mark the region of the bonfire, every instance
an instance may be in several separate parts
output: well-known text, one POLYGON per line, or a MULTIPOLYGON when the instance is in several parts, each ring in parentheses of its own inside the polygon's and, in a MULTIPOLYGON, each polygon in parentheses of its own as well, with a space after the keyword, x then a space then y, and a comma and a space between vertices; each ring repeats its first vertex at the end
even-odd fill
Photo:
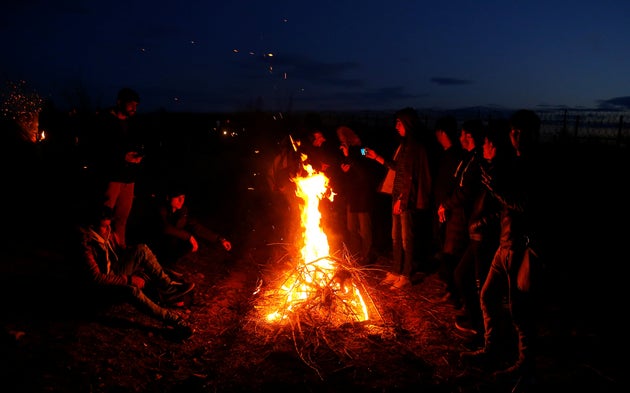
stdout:
POLYGON ((300 201, 300 238, 295 245, 291 244, 287 249, 296 251, 286 253, 280 259, 270 264, 264 280, 260 278, 255 292, 254 307, 247 324, 263 342, 275 346, 282 345, 282 337, 291 339, 293 347, 301 359, 321 376, 319 367, 315 359, 319 357, 316 353, 331 351, 341 358, 352 352, 341 336, 363 341, 370 335, 383 335, 383 319, 370 294, 366 278, 367 269, 359 265, 344 245, 342 250, 331 252, 327 235, 322 226, 322 215, 319 202, 326 198, 332 202, 336 194, 329 188, 329 180, 326 175, 313 169, 311 165, 305 164, 306 156, 302 154, 302 173, 292 179, 297 197, 300 201), (349 334, 349 328, 354 332, 349 334))
POLYGON ((266 295, 276 300, 267 303, 271 309, 265 317, 268 322, 285 322, 290 319, 294 321, 305 318, 335 325, 351 322, 360 322, 369 320, 369 312, 362 293, 365 289, 360 280, 359 270, 346 253, 342 253, 340 257, 331 256, 327 237, 321 226, 321 214, 318 203, 327 196, 332 202, 335 194, 328 188, 328 179, 323 173, 317 172, 309 165, 304 165, 306 176, 293 179, 296 186, 296 194, 303 201, 301 211, 302 244, 300 257, 296 265, 282 274, 279 287, 271 289, 266 295))

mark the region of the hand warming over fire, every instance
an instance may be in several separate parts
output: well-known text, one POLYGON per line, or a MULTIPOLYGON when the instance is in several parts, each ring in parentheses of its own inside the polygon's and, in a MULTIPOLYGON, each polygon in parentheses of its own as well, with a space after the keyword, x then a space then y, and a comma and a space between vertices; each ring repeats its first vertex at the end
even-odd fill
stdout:
POLYGON ((438 214, 438 218, 440 223, 444 223, 446 220, 446 211, 445 207, 441 204, 440 204, 437 212, 438 214))
POLYGON ((143 156, 140 154, 136 152, 127 152, 125 156, 125 161, 126 161, 130 163, 138 164, 141 163, 143 156))
POLYGON ((189 239, 190 245, 191 243, 192 251, 192 252, 196 252, 198 250, 199 246, 197 241, 193 235, 191 235, 189 239))
POLYGON ((230 251, 232 247, 231 243, 226 239, 224 238, 220 238, 219 240, 222 246, 226 251, 230 251))

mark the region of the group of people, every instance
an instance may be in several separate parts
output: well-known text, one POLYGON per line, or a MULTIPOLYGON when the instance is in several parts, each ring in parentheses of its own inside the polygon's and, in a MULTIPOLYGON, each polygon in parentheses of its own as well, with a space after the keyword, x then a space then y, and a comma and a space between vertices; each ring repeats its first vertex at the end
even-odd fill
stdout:
POLYGON ((394 292, 410 286, 413 273, 422 269, 418 263, 430 263, 418 255, 433 254, 439 277, 444 283, 444 300, 451 302, 458 309, 454 324, 456 328, 469 334, 475 350, 461 353, 462 361, 495 368, 492 375, 499 378, 533 375, 535 330, 534 294, 516 281, 524 276, 521 267, 527 247, 535 236, 536 195, 534 183, 536 176, 535 150, 541 123, 539 117, 532 110, 517 110, 507 119, 468 119, 460 125, 452 115, 437 119, 432 134, 413 108, 403 108, 395 113, 395 127, 399 144, 390 158, 364 145, 356 131, 344 124, 336 128, 338 146, 330 142, 320 124, 306 133, 306 145, 301 148, 310 164, 331 179, 330 185, 338 195, 336 208, 326 204, 322 209, 327 212, 324 224, 339 239, 332 242, 348 244, 359 261, 369 263, 372 247, 374 198, 378 191, 391 195, 391 263, 382 283, 394 292), (500 342, 506 335, 502 332, 505 303, 519 342, 516 356, 500 342), (370 162, 382 165, 387 171, 380 185, 374 182, 375 167, 370 162), (428 225, 433 230, 431 242, 419 243, 420 232, 428 225), (432 244, 432 250, 418 250, 418 244, 432 244))
POLYGON ((537 168, 535 150, 541 123, 539 117, 532 110, 518 110, 507 119, 491 119, 486 126, 480 119, 467 120, 458 128, 456 118, 445 116, 436 122, 434 133, 441 150, 436 154, 427 136, 428 132, 413 109, 406 108, 396 113, 395 127, 401 142, 391 160, 368 148, 366 156, 387 167, 392 176, 385 178, 383 186, 392 196, 392 264, 383 281, 394 291, 411 285, 410 276, 414 268, 414 239, 419 223, 413 220, 428 215, 417 213, 429 210, 433 223, 438 275, 444 281, 446 299, 450 299, 459 310, 455 322, 458 329, 471 334, 480 348, 461 354, 462 361, 494 369, 492 375, 497 378, 532 377, 534 369, 535 323, 534 300, 530 285, 521 283, 528 280, 529 267, 522 263, 536 231, 536 203, 535 182, 537 168), (503 321, 505 301, 518 341, 517 355, 511 354, 502 341, 506 336, 503 321))
POLYGON ((156 229, 145 243, 129 244, 127 233, 127 225, 135 197, 135 185, 140 173, 145 152, 142 128, 135 123, 137 109, 140 99, 137 92, 129 88, 123 88, 118 93, 116 105, 100 113, 96 118, 83 145, 84 158, 88 173, 88 206, 78 224, 77 236, 76 261, 80 262, 84 289, 98 298, 107 300, 118 299, 129 302, 143 312, 163 322, 174 331, 177 337, 184 339, 193 335, 193 329, 176 309, 184 304, 183 299, 194 291, 195 284, 184 281, 182 273, 177 270, 177 264, 186 254, 198 251, 200 242, 219 245, 228 252, 233 247, 230 241, 211 230, 189 213, 185 204, 186 188, 176 183, 167 184, 167 191, 153 213, 156 219, 156 229))
MULTIPOLYGON (((478 338, 479 349, 461 354, 463 361, 497 367, 505 365, 501 317, 506 301, 518 339, 518 354, 512 364, 495 372, 495 376, 531 375, 534 369, 535 319, 532 293, 516 283, 525 251, 535 233, 532 211, 534 207, 535 149, 541 121, 532 110, 518 110, 508 119, 491 120, 486 124, 479 119, 466 120, 459 128, 456 118, 446 116, 437 120, 433 135, 414 109, 408 107, 395 112, 395 127, 399 145, 389 158, 364 144, 357 131, 346 125, 336 127, 337 144, 330 140, 319 122, 311 123, 302 138, 290 136, 287 147, 274 161, 269 174, 271 189, 284 195, 287 209, 295 209, 291 180, 301 169, 303 161, 329 177, 331 187, 337 194, 335 203, 321 205, 323 221, 335 249, 344 243, 361 264, 371 264, 374 254, 373 238, 375 198, 379 191, 391 195, 391 265, 382 282, 395 292, 410 286, 412 275, 418 268, 417 256, 429 250, 417 250, 419 227, 427 225, 433 229, 432 240, 439 276, 444 281, 445 295, 460 310, 455 322, 456 327, 478 338), (380 165, 386 174, 379 185, 374 178, 380 165)), ((230 251, 232 243, 194 219, 185 205, 186 189, 180 185, 170 185, 156 213, 159 230, 148 243, 128 244, 126 229, 134 198, 134 187, 144 156, 142 135, 134 127, 134 118, 140 99, 135 90, 124 88, 119 93, 116 106, 101 114, 87 144, 86 154, 92 176, 95 206, 80 228, 79 257, 94 288, 118 292, 140 309, 173 327, 183 338, 193 335, 192 329, 176 310, 182 298, 194 291, 194 283, 185 282, 175 265, 185 254, 198 251, 201 240, 230 251)))

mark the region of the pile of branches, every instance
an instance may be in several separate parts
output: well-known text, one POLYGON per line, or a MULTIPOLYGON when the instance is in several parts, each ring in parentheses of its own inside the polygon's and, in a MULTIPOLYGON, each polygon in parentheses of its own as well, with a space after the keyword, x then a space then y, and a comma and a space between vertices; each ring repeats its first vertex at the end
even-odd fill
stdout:
POLYGON ((387 324, 378 308, 366 279, 367 268, 359 266, 345 249, 340 256, 329 256, 305 263, 296 264, 286 255, 271 265, 273 270, 266 273, 270 278, 267 283, 261 278, 255 292, 258 296, 246 324, 262 340, 263 344, 277 347, 288 340, 300 359, 323 379, 321 368, 322 363, 344 364, 357 361, 364 350, 366 341, 381 341, 383 336, 392 335, 392 328, 387 324), (312 290, 308 298, 289 304, 286 300, 286 291, 281 289, 292 278, 298 277, 296 282, 300 282, 308 274, 312 274, 312 268, 317 269, 317 262, 324 258, 333 262, 336 267, 335 274, 328 282, 318 283, 312 282, 312 290), (348 303, 348 295, 354 285, 358 288, 367 306, 370 318, 362 322, 348 303), (277 320, 271 321, 266 317, 272 312, 279 314, 277 320), (284 273, 277 273, 284 265, 284 273))

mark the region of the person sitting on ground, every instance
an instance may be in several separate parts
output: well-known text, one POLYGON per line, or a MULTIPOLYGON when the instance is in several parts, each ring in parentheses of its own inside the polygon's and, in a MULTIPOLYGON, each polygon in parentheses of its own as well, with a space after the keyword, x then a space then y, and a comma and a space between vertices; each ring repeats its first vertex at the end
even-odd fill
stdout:
POLYGON ((169 307, 180 301, 184 295, 189 294, 194 288, 196 284, 175 281, 165 272, 152 251, 145 243, 121 248, 111 227, 113 213, 111 208, 102 205, 78 229, 79 240, 77 260, 81 263, 82 282, 85 291, 96 291, 96 295, 104 300, 120 300, 127 301, 141 311, 157 319, 174 328, 176 334, 182 338, 188 338, 193 334, 193 330, 181 316, 169 307))
POLYGON ((189 208, 185 205, 186 191, 182 186, 171 186, 164 201, 158 208, 158 233, 154 238, 152 246, 160 260, 170 273, 178 278, 183 274, 175 269, 176 263, 187 254, 197 252, 199 248, 199 242, 204 241, 210 244, 220 244, 223 249, 229 252, 232 248, 231 242, 206 226, 197 219, 189 214, 189 208))

